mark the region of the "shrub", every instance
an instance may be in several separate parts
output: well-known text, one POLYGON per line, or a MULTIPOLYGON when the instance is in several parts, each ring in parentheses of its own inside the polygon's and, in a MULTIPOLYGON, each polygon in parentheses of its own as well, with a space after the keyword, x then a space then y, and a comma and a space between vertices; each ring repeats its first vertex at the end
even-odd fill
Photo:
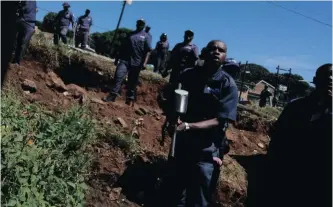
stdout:
POLYGON ((1 172, 2 176, 1 185, 2 205, 7 206, 84 206, 84 192, 87 187, 84 181, 84 177, 87 172, 90 161, 90 157, 85 148, 90 144, 95 133, 95 127, 85 108, 76 106, 60 114, 46 113, 41 106, 32 104, 25 105, 19 101, 13 92, 2 96, 2 101, 1 108, 2 112, 1 141, 1 172))

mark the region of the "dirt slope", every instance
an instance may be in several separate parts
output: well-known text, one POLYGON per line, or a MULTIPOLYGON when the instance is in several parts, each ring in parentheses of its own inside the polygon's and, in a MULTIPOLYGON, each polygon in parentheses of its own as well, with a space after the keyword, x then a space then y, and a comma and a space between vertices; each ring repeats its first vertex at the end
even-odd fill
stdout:
MULTIPOLYGON (((57 76, 67 89, 63 89, 54 86, 54 80, 45 62, 41 63, 33 58, 23 62, 21 66, 11 65, 8 73, 6 85, 15 87, 19 90, 26 101, 39 103, 43 105, 49 110, 63 110, 75 103, 87 104, 93 113, 96 120, 101 123, 115 127, 122 133, 132 133, 136 120, 143 117, 143 126, 138 127, 140 152, 134 157, 113 145, 108 137, 101 138, 92 148, 95 157, 90 176, 89 174, 87 182, 91 188, 86 195, 88 206, 137 206, 143 204, 147 206, 157 199, 156 180, 164 175, 166 171, 165 160, 168 152, 170 140, 166 140, 166 145, 160 146, 161 127, 164 121, 164 117, 156 102, 157 91, 164 82, 150 82, 143 78, 142 85, 138 87, 138 100, 136 106, 132 108, 124 104, 124 99, 120 98, 114 103, 103 104, 98 101, 105 96, 108 87, 107 83, 111 84, 111 80, 107 78, 102 82, 93 82, 100 76, 100 71, 96 70, 86 71, 80 68, 79 63, 55 70, 57 76), (25 93, 20 85, 27 79, 33 81, 37 88, 35 93, 25 93), (125 128, 115 123, 118 117, 122 118, 129 127, 125 128), (138 110, 143 107, 146 113, 139 115, 138 110), (78 86, 72 90, 73 83, 83 88, 83 92, 78 86), (81 78, 89 74, 89 77, 81 78)), ((230 155, 225 158, 217 194, 217 206, 244 206, 247 195, 247 174, 245 170, 232 156, 239 156, 244 157, 264 153, 269 140, 266 135, 254 132, 240 130, 232 126, 226 133, 232 142, 230 155)))

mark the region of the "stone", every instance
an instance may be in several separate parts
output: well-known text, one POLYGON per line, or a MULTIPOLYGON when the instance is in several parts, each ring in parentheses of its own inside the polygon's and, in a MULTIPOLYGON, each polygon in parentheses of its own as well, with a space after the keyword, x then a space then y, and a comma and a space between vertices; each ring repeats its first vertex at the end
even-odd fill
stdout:
POLYGON ((86 95, 82 94, 79 99, 80 104, 84 104, 88 101, 88 97, 86 95))
POLYGON ((64 107, 65 106, 69 105, 70 101, 68 99, 64 99, 63 102, 64 107))
POLYGON ((50 78, 52 83, 51 86, 52 87, 57 88, 55 89, 66 91, 67 89, 67 88, 63 81, 52 71, 51 71, 47 73, 49 74, 48 75, 50 78))
POLYGON ((141 110, 137 109, 136 111, 135 109, 135 113, 138 115, 143 116, 144 114, 141 110))
POLYGON ((138 127, 134 127, 131 134, 133 136, 131 137, 138 138, 140 137, 140 134, 137 128, 138 127))
POLYGON ((99 98, 91 97, 90 99, 92 102, 104 105, 106 105, 106 103, 100 99, 99 98))
POLYGON ((128 126, 124 120, 120 117, 117 117, 117 122, 121 124, 122 128, 128 128, 128 126))
POLYGON ((21 85, 24 91, 27 91, 32 92, 32 93, 37 91, 37 87, 34 81, 33 81, 26 79, 25 79, 22 84, 23 85, 21 85))
POLYGON ((149 112, 146 108, 142 107, 139 108, 139 109, 142 113, 144 115, 148 113, 149 112))
POLYGON ((63 93, 64 96, 68 96, 70 94, 66 91, 64 92, 63 93))
POLYGON ((110 193, 109 196, 109 197, 111 201, 115 201, 119 199, 122 188, 120 187, 116 188, 113 188, 110 193))
POLYGON ((30 91, 23 91, 25 94, 29 95, 30 93, 30 91))
POLYGON ((263 143, 259 143, 257 144, 260 148, 264 149, 265 147, 263 143))
POLYGON ((87 97, 87 91, 81 87, 75 84, 68 84, 66 87, 69 93, 70 93, 76 98, 80 97, 82 95, 86 95, 87 97))

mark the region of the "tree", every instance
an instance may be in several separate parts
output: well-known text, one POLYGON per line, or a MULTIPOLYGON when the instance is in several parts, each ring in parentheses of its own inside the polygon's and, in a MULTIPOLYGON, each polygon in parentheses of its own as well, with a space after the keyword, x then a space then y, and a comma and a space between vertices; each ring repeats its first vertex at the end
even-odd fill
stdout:
POLYGON ((111 42, 113 39, 114 34, 115 36, 115 30, 102 33, 97 32, 92 34, 91 33, 92 44, 91 48, 95 49, 96 53, 99 54, 110 57, 114 57, 115 56, 115 52, 121 45, 121 43, 132 30, 127 28, 119 28, 118 31, 116 38, 114 39, 113 48, 111 48, 111 42))
POLYGON ((50 12, 48 13, 44 16, 42 24, 40 29, 44 32, 54 33, 55 32, 54 29, 54 23, 56 22, 54 22, 57 15, 58 14, 54 12, 50 12))

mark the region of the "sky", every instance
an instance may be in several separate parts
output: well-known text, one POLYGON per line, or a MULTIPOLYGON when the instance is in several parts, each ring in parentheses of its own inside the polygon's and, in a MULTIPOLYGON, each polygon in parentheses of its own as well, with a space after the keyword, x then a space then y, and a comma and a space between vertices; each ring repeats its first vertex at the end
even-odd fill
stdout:
MULTIPOLYGON (((143 17, 151 28, 151 33, 153 37, 153 48, 163 32, 167 33, 171 50, 176 43, 183 41, 184 30, 191 29, 195 34, 193 42, 201 49, 211 40, 215 39, 222 40, 228 45, 228 57, 234 58, 238 61, 261 64, 272 72, 276 72, 276 67, 292 69, 292 73, 299 74, 306 80, 311 80, 319 66, 325 63, 332 63, 332 27, 327 26, 298 15, 274 5, 266 1, 247 2, 229 1, 212 2, 204 1, 199 2, 151 1, 135 1, 126 6, 120 27, 135 29, 136 20, 143 17)), ((94 24, 90 32, 102 32, 116 28, 122 5, 122 1, 69 1, 72 11, 76 17, 83 15, 86 8, 90 9, 94 24)), ((332 1, 327 2, 275 2, 280 5, 332 25, 332 1)), ((62 8, 62 2, 36 1, 39 8, 37 19, 41 21, 48 11, 59 12, 62 8)))

